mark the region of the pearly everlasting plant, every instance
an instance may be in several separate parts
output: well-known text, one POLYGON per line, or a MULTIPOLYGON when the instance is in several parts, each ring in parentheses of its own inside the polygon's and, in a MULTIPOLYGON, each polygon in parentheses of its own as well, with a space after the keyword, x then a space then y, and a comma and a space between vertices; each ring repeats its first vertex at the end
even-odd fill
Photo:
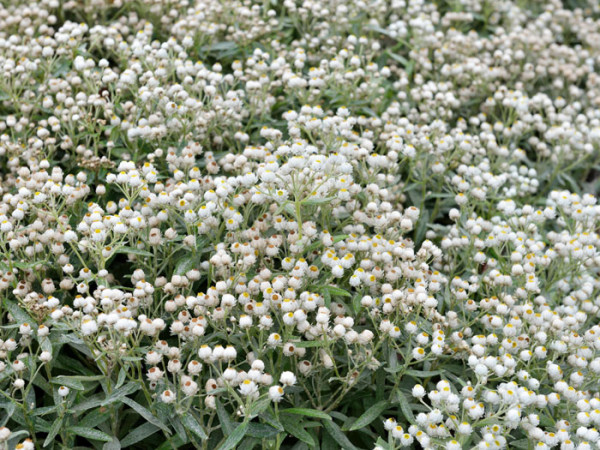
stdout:
POLYGON ((512 0, 267 1, 34 0, 0 2, 0 449, 138 448, 265 449, 587 449, 600 448, 600 78, 600 6, 593 0, 512 0))

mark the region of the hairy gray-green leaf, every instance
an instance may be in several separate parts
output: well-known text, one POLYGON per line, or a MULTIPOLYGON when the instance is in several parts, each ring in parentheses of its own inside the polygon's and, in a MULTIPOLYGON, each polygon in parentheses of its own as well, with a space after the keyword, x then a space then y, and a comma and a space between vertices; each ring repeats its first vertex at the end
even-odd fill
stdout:
POLYGON ((144 418, 147 422, 151 423, 164 431, 168 434, 171 434, 171 430, 156 417, 148 409, 131 399, 127 397, 121 398, 121 402, 129 406, 144 418))
POLYGON ((342 449, 347 450, 358 450, 350 441, 344 433, 336 423, 332 421, 324 421, 323 425, 327 431, 335 441, 339 444, 342 449))
POLYGON ((97 440, 105 442, 109 442, 113 440, 113 437, 101 431, 94 428, 89 428, 77 426, 71 426, 68 431, 77 435, 84 437, 91 440, 97 440))
POLYGON ((384 400, 374 404, 361 415, 348 429, 350 431, 358 430, 368 425, 379 417, 389 406, 388 401, 384 400))
POLYGON ((134 444, 145 439, 161 429, 151 423, 145 423, 130 431, 121 441, 121 446, 124 448, 134 444))
POLYGON ((244 422, 239 424, 235 430, 229 435, 223 445, 219 447, 219 450, 230 450, 236 448, 237 444, 242 440, 246 433, 248 428, 248 422, 244 422))

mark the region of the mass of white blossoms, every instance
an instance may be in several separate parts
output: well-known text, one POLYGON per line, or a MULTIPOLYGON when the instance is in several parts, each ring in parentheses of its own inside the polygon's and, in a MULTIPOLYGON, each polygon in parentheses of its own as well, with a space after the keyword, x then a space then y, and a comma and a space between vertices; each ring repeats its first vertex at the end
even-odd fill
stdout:
POLYGON ((0 2, 0 450, 15 449, 329 449, 600 449, 600 203, 600 5, 597 0, 5 0, 0 2))

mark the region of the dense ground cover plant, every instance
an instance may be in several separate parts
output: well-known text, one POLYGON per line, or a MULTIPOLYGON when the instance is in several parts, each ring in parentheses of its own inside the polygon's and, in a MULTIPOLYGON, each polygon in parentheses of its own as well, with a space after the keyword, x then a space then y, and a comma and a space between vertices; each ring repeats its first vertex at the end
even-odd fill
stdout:
POLYGON ((0 14, 0 449, 75 448, 265 448, 584 449, 600 448, 600 251, 598 193, 600 185, 600 7, 596 1, 421 0, 345 1, 42 0, 35 2, 4 0, 0 14))

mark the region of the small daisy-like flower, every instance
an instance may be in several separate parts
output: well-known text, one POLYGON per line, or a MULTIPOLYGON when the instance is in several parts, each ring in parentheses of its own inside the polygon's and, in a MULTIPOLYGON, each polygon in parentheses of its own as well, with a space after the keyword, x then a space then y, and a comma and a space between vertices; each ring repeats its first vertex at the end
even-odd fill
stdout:
POLYGON ((64 397, 66 397, 69 393, 70 391, 68 387, 64 386, 60 386, 58 390, 58 392, 59 396, 64 397))
POLYGON ((255 382, 249 379, 245 379, 240 383, 239 387, 239 391, 242 395, 249 396, 253 396, 258 393, 258 390, 255 382))
POLYGON ((168 403, 166 404, 173 403, 176 399, 176 395, 170 390, 164 390, 160 396, 160 398, 163 403, 168 403))
POLYGON ((421 359, 425 358, 426 354, 425 350, 421 347, 417 347, 413 349, 412 354, 413 358, 417 360, 421 360, 421 359))
POLYGON ((275 385, 276 386, 271 386, 269 389, 269 398, 274 402, 280 402, 282 399, 284 394, 284 390, 281 386, 275 385))
POLYGON ((285 386, 291 386, 295 385, 297 380, 295 375, 290 371, 286 371, 281 374, 279 381, 285 386))

